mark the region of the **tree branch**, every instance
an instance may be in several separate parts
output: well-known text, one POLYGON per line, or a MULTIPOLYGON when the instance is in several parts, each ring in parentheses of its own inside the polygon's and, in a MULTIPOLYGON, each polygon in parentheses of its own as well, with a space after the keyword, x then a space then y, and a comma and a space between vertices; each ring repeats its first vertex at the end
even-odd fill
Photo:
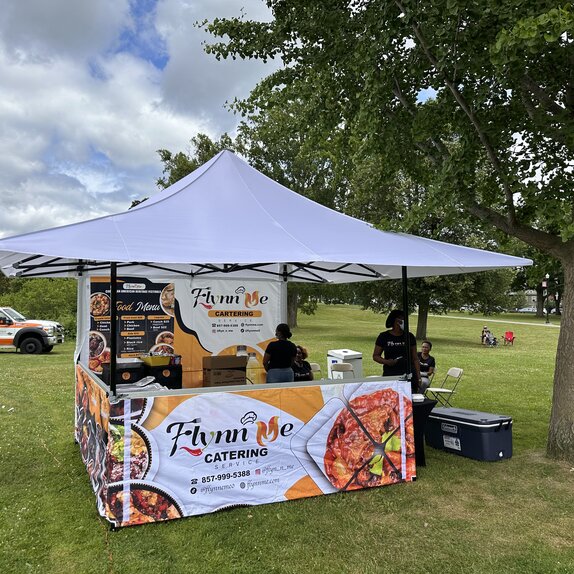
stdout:
MULTIPOLYGON (((453 82, 443 73, 439 62, 431 51, 419 25, 417 21, 413 20, 412 27, 415 35, 419 42, 422 49, 428 60, 431 64, 442 77, 445 84, 454 97, 456 102, 469 119, 477 134, 486 152, 488 157, 501 181, 505 196, 505 202, 510 223, 514 223, 516 219, 513 194, 507 175, 501 164, 500 160, 481 124, 461 93, 453 82)), ((395 0, 395 3, 403 14, 407 12, 401 0, 395 0)))
POLYGON ((476 217, 487 221, 499 229, 508 234, 516 237, 540 250, 548 252, 558 258, 563 257, 566 251, 571 251, 573 246, 573 241, 562 242, 559 237, 516 222, 511 222, 504 216, 492 209, 480 204, 473 200, 468 200, 466 203, 469 212, 476 217))
POLYGON ((541 114, 534 104, 531 97, 532 92, 524 85, 522 83, 520 91, 521 99, 524 106, 529 117, 536 126, 544 133, 548 136, 562 143, 566 148, 571 149, 571 143, 568 139, 567 134, 559 129, 554 128, 550 125, 543 125, 546 123, 541 121, 541 114))
POLYGON ((554 101, 539 84, 526 73, 521 80, 522 87, 533 94, 546 110, 554 115, 564 116, 567 110, 554 101))

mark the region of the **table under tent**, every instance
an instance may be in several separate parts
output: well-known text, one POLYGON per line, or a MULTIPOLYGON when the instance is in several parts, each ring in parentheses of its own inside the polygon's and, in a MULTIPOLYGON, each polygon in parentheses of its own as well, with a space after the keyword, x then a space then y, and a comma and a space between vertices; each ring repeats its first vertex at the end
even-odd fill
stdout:
MULTIPOLYGON (((251 385, 232 377, 225 384, 225 371, 205 370, 206 360, 236 357, 240 348, 252 364, 252 382, 262 382, 262 357, 278 323, 286 320, 287 282, 341 283, 393 279, 425 277, 531 265, 531 260, 376 229, 368 224, 325 207, 291 191, 258 172, 232 153, 224 150, 188 176, 127 212, 0 240, 0 268, 9 277, 75 277, 78 281, 78 330, 75 356, 76 380, 75 435, 97 499, 99 513, 116 527, 207 513, 235 505, 254 505, 409 481, 416 475, 410 382, 403 377, 313 381, 306 383, 251 385), (122 385, 120 364, 154 350, 167 351, 180 362, 180 388, 122 385)), ((172 371, 160 368, 158 375, 168 380, 172 371)))

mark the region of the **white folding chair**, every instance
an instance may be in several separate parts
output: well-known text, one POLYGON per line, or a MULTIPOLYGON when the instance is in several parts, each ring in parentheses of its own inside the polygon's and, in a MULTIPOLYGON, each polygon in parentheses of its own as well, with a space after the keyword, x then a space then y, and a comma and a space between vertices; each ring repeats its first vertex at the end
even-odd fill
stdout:
POLYGON ((440 387, 428 387, 425 392, 425 396, 432 399, 437 400, 440 405, 444 407, 452 407, 451 400, 455 392, 463 373, 463 369, 455 367, 451 367, 447 372, 442 384, 440 387))
POLYGON ((312 373, 314 378, 322 378, 320 365, 317 363, 311 362, 310 364, 312 373))
POLYGON ((430 376, 424 376, 421 372, 421 378, 420 385, 421 391, 424 395, 425 394, 427 389, 431 386, 435 375, 436 369, 435 370, 430 376))
POLYGON ((340 363, 334 363, 331 365, 332 379, 350 379, 355 377, 353 367, 351 363, 342 362, 340 363))

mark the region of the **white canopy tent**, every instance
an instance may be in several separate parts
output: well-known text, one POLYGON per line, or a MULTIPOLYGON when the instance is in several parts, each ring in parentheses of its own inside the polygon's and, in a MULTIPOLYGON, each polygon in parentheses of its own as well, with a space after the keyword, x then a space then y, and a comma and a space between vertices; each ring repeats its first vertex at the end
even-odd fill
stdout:
POLYGON ((334 211, 293 192, 265 176, 228 151, 223 151, 201 167, 160 193, 129 211, 69 225, 7 238, 0 240, 0 267, 7 276, 38 277, 87 276, 107 274, 112 261, 123 275, 152 277, 173 274, 237 278, 274 277, 278 280, 340 283, 357 281, 402 278, 406 267, 409 278, 462 273, 530 265, 531 260, 422 238, 406 234, 381 231, 362 221, 334 211))

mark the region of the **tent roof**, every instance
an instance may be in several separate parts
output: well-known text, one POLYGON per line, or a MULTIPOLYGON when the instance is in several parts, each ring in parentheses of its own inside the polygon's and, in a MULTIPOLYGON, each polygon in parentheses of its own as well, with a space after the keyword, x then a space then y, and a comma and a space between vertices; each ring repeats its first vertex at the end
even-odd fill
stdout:
POLYGON ((158 194, 129 211, 69 225, 7 238, 0 240, 0 266, 6 275, 35 276, 107 275, 110 262, 118 262, 118 272, 131 275, 159 276, 174 274, 224 276, 246 278, 275 276, 297 281, 346 282, 373 279, 400 278, 403 266, 407 266, 409 277, 440 275, 530 265, 531 260, 436 241, 405 234, 380 231, 365 222, 334 211, 288 189, 265 176, 229 151, 223 151, 195 171, 158 194))

